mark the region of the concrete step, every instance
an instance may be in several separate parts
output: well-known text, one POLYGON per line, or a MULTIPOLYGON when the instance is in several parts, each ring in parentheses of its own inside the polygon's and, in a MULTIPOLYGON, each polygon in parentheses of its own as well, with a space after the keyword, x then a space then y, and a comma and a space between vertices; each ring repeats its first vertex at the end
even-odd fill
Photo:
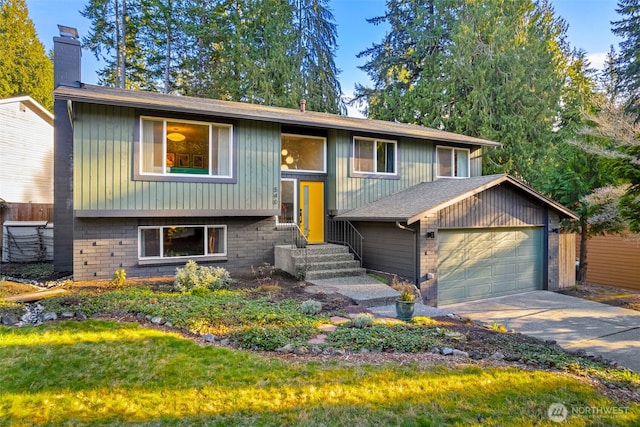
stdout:
POLYGON ((354 255, 349 252, 345 253, 340 253, 318 254, 308 254, 307 256, 301 255, 297 255, 293 257, 294 261, 296 265, 302 265, 306 263, 312 263, 310 264, 326 262, 350 261, 354 260, 354 255))
POLYGON ((335 278, 366 275, 366 269, 362 268, 350 268, 348 269, 342 269, 320 270, 308 270, 305 275, 305 280, 311 280, 322 279, 335 278))
POLYGON ((314 271, 342 270, 351 269, 360 269, 360 263, 352 259, 350 260, 345 260, 325 262, 312 262, 310 261, 305 264, 304 261, 296 266, 300 268, 305 268, 307 272, 314 271))
POLYGON ((374 307, 394 305, 396 300, 399 296, 399 292, 386 285, 367 275, 362 276, 344 277, 339 278, 313 279, 307 280, 307 283, 314 285, 305 290, 310 293, 319 292, 326 292, 324 293, 336 292, 346 296, 352 299, 359 305, 366 307, 374 307))

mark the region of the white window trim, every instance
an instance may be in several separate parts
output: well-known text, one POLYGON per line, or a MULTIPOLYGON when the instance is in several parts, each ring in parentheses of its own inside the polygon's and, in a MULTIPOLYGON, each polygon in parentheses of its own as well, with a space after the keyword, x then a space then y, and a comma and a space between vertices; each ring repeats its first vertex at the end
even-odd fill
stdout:
POLYGON ((227 226, 218 224, 211 225, 195 224, 191 224, 187 225, 174 225, 152 226, 138 226, 138 261, 172 261, 190 259, 213 260, 226 259, 227 255, 227 241, 228 239, 227 226), (204 228, 204 247, 205 255, 195 255, 175 257, 163 257, 164 250, 163 229, 172 227, 197 228, 204 228), (142 257, 142 244, 141 231, 149 229, 159 230, 160 234, 160 245, 159 256, 142 257), (223 253, 210 254, 206 253, 207 249, 206 243, 208 240, 208 228, 215 228, 222 229, 224 234, 224 242, 223 253))
POLYGON ((470 159, 471 161, 470 149, 464 148, 458 148, 446 146, 436 146, 436 163, 435 161, 436 177, 439 178, 444 178, 465 179, 471 177, 471 172, 470 159), (447 176, 439 175, 439 168, 440 162, 438 152, 439 149, 446 149, 452 151, 451 160, 451 168, 452 172, 455 172, 455 155, 453 155, 455 151, 463 151, 467 152, 467 176, 447 176))
POLYGON ((354 136, 352 141, 351 154, 351 171, 354 176, 361 176, 374 177, 378 176, 393 177, 398 176, 399 165, 398 156, 398 145, 397 141, 385 139, 354 136), (356 170, 356 141, 370 141, 374 143, 373 158, 373 164, 377 169, 377 151, 375 148, 377 142, 392 143, 394 148, 394 173, 374 171, 362 171, 356 170))
MULTIPOLYGON (((282 169, 281 167, 281 172, 290 173, 327 173, 327 140, 325 137, 321 137, 309 135, 297 134, 286 133, 282 133, 281 138, 284 136, 294 137, 298 137, 310 139, 315 139, 323 141, 323 149, 322 158, 323 170, 315 170, 293 169, 282 169)), ((282 141, 281 143, 281 150, 282 148, 282 141)))
MULTIPOLYGON (((275 215, 276 225, 277 228, 290 228, 295 226, 298 222, 298 210, 299 212, 298 203, 298 180, 293 178, 281 178, 281 182, 286 181, 293 182, 293 188, 294 210, 293 223, 283 222, 279 222, 279 215, 275 215)), ((280 189, 280 195, 282 198, 282 189, 280 189)))
POLYGON ((152 116, 139 116, 139 130, 138 159, 138 169, 141 176, 183 177, 197 178, 228 179, 234 178, 234 162, 233 131, 234 133, 233 125, 226 123, 208 122, 152 116), (167 170, 166 162, 163 162, 163 173, 144 171, 143 137, 143 120, 162 122, 163 126, 163 158, 166 158, 167 150, 166 129, 168 121, 188 124, 208 126, 209 130, 208 154, 210 159, 209 164, 209 173, 200 175, 189 174, 169 173, 167 170), (213 153, 212 140, 213 131, 214 127, 221 127, 229 129, 229 143, 228 152, 229 150, 228 166, 229 174, 221 175, 215 175, 211 173, 211 161, 213 153))

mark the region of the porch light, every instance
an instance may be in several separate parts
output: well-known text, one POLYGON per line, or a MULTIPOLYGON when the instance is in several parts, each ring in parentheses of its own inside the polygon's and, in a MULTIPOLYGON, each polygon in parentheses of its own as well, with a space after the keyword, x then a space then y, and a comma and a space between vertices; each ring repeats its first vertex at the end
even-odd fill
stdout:
POLYGON ((186 138, 183 134, 176 132, 172 132, 168 134, 167 135, 167 139, 168 139, 174 142, 181 142, 185 140, 186 138))

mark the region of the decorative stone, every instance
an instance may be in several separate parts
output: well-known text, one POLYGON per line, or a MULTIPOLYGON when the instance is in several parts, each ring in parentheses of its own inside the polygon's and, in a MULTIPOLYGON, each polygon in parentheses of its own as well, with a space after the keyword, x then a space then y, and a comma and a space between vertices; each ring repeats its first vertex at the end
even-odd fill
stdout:
POLYGON ((62 318, 65 319, 70 319, 74 317, 74 313, 72 312, 63 312, 61 315, 62 318))
POLYGON ((221 345, 225 346, 229 346, 230 344, 230 340, 228 339, 222 339, 220 342, 221 345))
POLYGON ((217 341, 216 340, 216 336, 212 334, 206 334, 202 336, 202 338, 205 342, 209 342, 209 343, 217 341))
POLYGON ((14 318, 16 317, 6 316, 1 316, 0 319, 0 323, 4 325, 13 325, 17 323, 18 323, 18 319, 14 318))
POLYGON ((162 317, 156 316, 157 317, 152 317, 150 321, 154 324, 160 325, 164 323, 164 321, 162 317))
POLYGON ((169 328, 173 327, 173 324, 167 321, 167 322, 164 323, 164 326, 169 327, 171 327, 169 328))
POLYGON ((454 350, 454 349, 448 347, 444 347, 441 352, 444 356, 453 354, 454 350))
POLYGON ((85 313, 81 312, 76 312, 75 315, 77 319, 81 320, 85 320, 87 319, 87 315, 85 313))
POLYGON ((461 350, 455 349, 453 349, 452 355, 454 356, 469 357, 469 354, 466 352, 461 350))
POLYGON ((503 353, 499 351, 497 351, 491 355, 490 358, 496 360, 501 360, 505 359, 505 357, 503 353))
POLYGON ((50 321, 57 320, 58 317, 56 313, 54 312, 48 312, 43 314, 43 321, 50 321))
POLYGON ((278 348, 275 351, 282 353, 293 353, 294 349, 294 346, 291 344, 286 344, 285 346, 278 348))
POLYGON ((309 353, 309 352, 308 348, 304 346, 302 346, 295 348, 294 353, 294 354, 301 355, 305 355, 309 353))
POLYGON ((327 333, 334 332, 337 328, 337 326, 332 324, 323 324, 318 327, 319 330, 323 332, 329 332, 327 333))

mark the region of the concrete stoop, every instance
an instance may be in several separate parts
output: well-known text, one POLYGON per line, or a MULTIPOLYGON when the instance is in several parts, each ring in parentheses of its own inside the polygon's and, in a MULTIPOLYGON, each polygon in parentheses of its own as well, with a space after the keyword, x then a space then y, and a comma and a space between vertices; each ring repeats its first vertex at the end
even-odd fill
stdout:
POLYGON ((360 276, 326 279, 318 279, 306 280, 308 284, 314 285, 304 289, 311 293, 321 292, 328 293, 338 293, 354 300, 358 305, 369 308, 394 304, 399 294, 399 292, 370 276, 365 275, 360 276))
POLYGON ((275 247, 275 267, 287 272, 292 275, 298 277, 304 277, 306 281, 313 280, 346 277, 361 276, 366 274, 366 270, 360 267, 359 263, 349 251, 346 246, 330 244, 323 244, 321 245, 309 245, 305 248, 296 248, 290 245, 280 245, 275 247))

